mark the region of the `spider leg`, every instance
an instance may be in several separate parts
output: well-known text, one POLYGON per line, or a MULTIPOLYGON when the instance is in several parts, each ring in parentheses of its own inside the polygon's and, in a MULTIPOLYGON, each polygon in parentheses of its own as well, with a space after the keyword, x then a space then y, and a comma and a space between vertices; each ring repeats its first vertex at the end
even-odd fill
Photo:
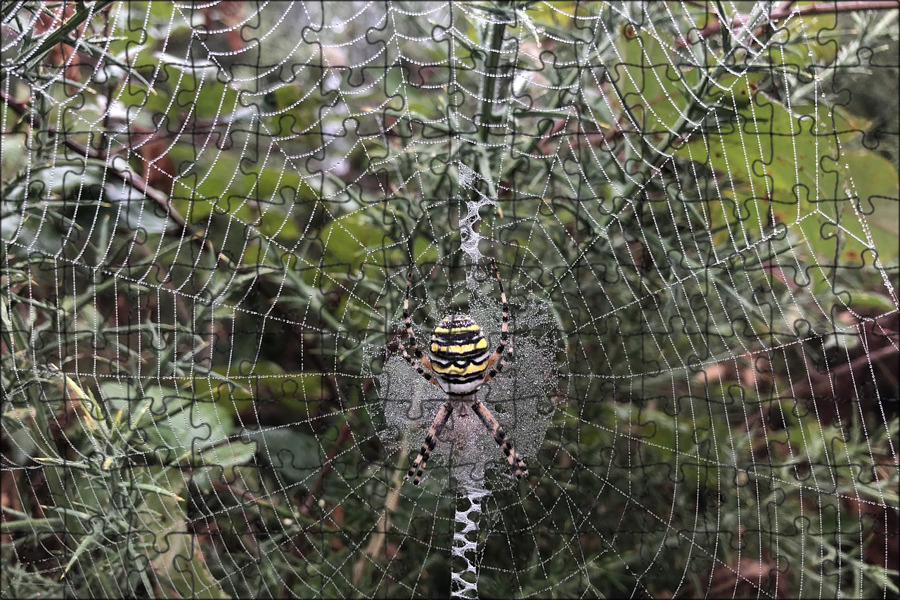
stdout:
POLYGON ((401 351, 403 357, 411 367, 425 379, 434 385, 440 388, 440 384, 434 375, 431 363, 428 359, 423 356, 421 359, 415 359, 410 356, 401 340, 399 344, 401 351))
POLYGON ((412 345, 413 357, 408 352, 405 346, 401 341, 399 345, 401 349, 402 355, 408 364, 418 372, 421 376, 434 385, 440 388, 440 384, 435 377, 431 362, 424 354, 421 350, 419 346, 413 330, 409 309, 409 299, 411 283, 411 275, 412 267, 411 266, 407 274, 407 283, 403 308, 403 318, 407 334, 411 341, 412 345))
POLYGON ((495 441, 506 456, 510 466, 516 467, 514 473, 517 479, 527 477, 528 473, 527 467, 524 461, 515 450, 512 443, 499 423, 493 415, 481 401, 476 399, 472 406, 473 409, 481 421, 492 435, 495 441))
POLYGON ((416 359, 422 360, 423 356, 424 356, 419 346, 413 330, 409 309, 409 305, 411 282, 412 265, 407 274, 407 282, 403 307, 403 318, 408 337, 411 339, 413 354, 416 359))
POLYGON ((502 318, 500 342, 494 352, 488 359, 485 366, 486 375, 483 383, 491 379, 499 373, 505 363, 501 358, 509 342, 509 317, 510 313, 508 301, 503 286, 499 271, 495 261, 491 258, 491 265, 499 286, 502 306, 502 318), (498 360, 502 360, 496 369, 491 368, 498 360))
POLYGON ((512 356, 513 352, 513 345, 511 339, 508 343, 506 353, 502 355, 499 362, 495 366, 489 361, 485 369, 486 373, 482 381, 482 385, 486 383, 501 373, 503 368, 508 363, 508 358, 512 356))
POLYGON ((418 486, 422 476, 428 460, 437 443, 437 439, 447 422, 453 410, 452 403, 448 400, 440 409, 426 435, 417 457, 412 464, 403 481, 407 480, 414 475, 413 484, 418 486))

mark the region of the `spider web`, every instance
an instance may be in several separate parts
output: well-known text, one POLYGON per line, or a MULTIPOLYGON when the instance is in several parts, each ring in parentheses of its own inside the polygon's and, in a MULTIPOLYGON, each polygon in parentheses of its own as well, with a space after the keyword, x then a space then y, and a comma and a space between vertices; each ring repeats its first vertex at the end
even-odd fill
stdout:
POLYGON ((240 597, 575 596, 881 596, 898 594, 898 227, 897 16, 892 2, 804 3, 280 3, 8 2, 2 7, 2 480, 2 581, 7 595, 240 597), (496 343, 501 309, 488 259, 496 259, 511 304, 513 353, 503 373, 480 392, 530 467, 520 483, 479 421, 454 415, 418 487, 402 479, 444 397, 399 358, 406 274, 412 265, 412 320, 421 345, 443 315, 467 311, 496 343))

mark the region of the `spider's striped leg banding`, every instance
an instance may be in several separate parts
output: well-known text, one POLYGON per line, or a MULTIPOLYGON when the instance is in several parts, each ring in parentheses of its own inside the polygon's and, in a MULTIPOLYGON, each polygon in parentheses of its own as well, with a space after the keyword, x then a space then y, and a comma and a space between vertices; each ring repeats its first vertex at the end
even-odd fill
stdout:
POLYGON ((451 415, 453 407, 449 400, 440 409, 426 435, 425 440, 421 447, 419 454, 412 464, 404 480, 407 480, 414 475, 413 484, 417 485, 419 484, 427 463, 436 445, 438 436, 439 436, 451 415))
POLYGON ((490 431, 495 441, 503 452, 506 457, 509 464, 515 468, 515 475, 517 479, 527 477, 528 473, 527 467, 524 461, 515 450, 512 443, 499 423, 496 419, 480 400, 476 400, 472 405, 473 409, 487 429, 490 431))
POLYGON ((485 366, 487 373, 485 378, 485 382, 494 377, 500 370, 505 363, 501 361, 501 365, 495 370, 491 368, 502 356, 507 346, 508 342, 509 323, 510 313, 509 304, 503 286, 501 277, 495 261, 491 258, 491 265, 499 287, 501 299, 502 320, 500 342, 493 354, 489 357, 485 366))
POLYGON ((407 333, 412 345, 412 352, 416 359, 421 360, 424 358, 423 354, 419 346, 413 330, 409 308, 409 304, 411 281, 412 265, 407 274, 407 282, 403 307, 403 318, 407 333))
POLYGON ((431 362, 423 356, 421 360, 412 358, 401 341, 399 345, 403 357, 410 366, 425 379, 436 386, 441 387, 439 383, 433 374, 433 368, 431 362))
POLYGON ((434 375, 434 370, 431 362, 422 352, 415 336, 411 321, 409 310, 409 298, 411 283, 411 275, 412 267, 411 266, 407 274, 407 283, 403 308, 403 317, 407 335, 410 339, 414 357, 409 354, 405 346, 401 341, 399 345, 404 359, 412 367, 424 378, 437 387, 441 387, 434 375))
POLYGON ((486 383, 501 373, 503 368, 507 364, 509 357, 511 357, 513 353, 513 344, 511 339, 506 348, 506 352, 501 357, 499 363, 492 367, 488 368, 483 380, 482 384, 486 383))

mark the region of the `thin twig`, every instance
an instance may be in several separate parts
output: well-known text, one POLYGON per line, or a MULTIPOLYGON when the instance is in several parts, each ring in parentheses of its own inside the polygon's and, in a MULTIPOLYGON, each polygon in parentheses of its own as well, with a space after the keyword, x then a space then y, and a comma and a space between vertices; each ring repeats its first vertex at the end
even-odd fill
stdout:
POLYGON ((321 475, 308 495, 301 510, 301 514, 307 515, 313 504, 323 488, 325 480, 328 476, 333 468, 334 460, 343 445, 347 440, 352 438, 352 433, 349 424, 349 422, 345 421, 334 443, 328 453, 327 458, 323 465, 321 475))
MULTIPOLYGON (((899 4, 895 1, 874 1, 852 1, 823 4, 815 4, 793 8, 793 2, 784 2, 772 11, 769 15, 769 22, 775 22, 790 16, 818 15, 871 10, 880 10, 897 9, 899 4)), ((697 32, 699 39, 705 39, 720 31, 724 24, 722 20, 718 18, 713 22, 697 32)), ((746 25, 752 17, 747 14, 737 14, 731 20, 728 26, 732 29, 746 25)), ((691 40, 682 38, 678 42, 678 46, 685 47, 692 44, 691 40)))
MULTIPOLYGON (((170 203, 166 194, 150 186, 138 175, 132 171, 123 171, 116 169, 109 165, 108 173, 142 193, 162 209, 192 239, 200 243, 216 256, 214 248, 211 241, 193 231, 177 211, 170 203)), ((27 104, 8 97, 5 92, 0 91, 0 99, 17 114, 30 120, 31 128, 40 130, 42 126, 41 118, 27 104)), ((80 144, 64 134, 60 136, 59 132, 52 128, 47 128, 46 132, 53 137, 61 137, 64 145, 84 157, 96 159, 108 164, 108 157, 103 153, 80 144)))

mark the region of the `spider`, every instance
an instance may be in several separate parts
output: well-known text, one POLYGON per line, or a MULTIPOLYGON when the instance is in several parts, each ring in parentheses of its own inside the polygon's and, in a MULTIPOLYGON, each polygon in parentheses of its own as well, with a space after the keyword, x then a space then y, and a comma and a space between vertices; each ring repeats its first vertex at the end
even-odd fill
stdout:
POLYGON ((414 335, 409 309, 409 301, 412 269, 408 272, 406 291, 403 306, 403 318, 407 334, 411 341, 413 357, 409 353, 404 344, 400 343, 403 358, 421 376, 444 392, 448 397, 433 420, 417 457, 413 462, 404 480, 414 476, 413 484, 418 485, 439 437, 456 406, 461 416, 466 416, 466 404, 470 406, 505 455, 517 479, 528 476, 527 467, 495 417, 477 397, 478 390, 501 372, 512 352, 512 342, 508 339, 509 319, 509 307, 496 263, 491 259, 491 265, 498 283, 502 305, 502 319, 500 343, 492 353, 488 348, 488 342, 481 327, 469 315, 455 314, 444 317, 436 326, 432 334, 429 356, 422 352, 414 335))

